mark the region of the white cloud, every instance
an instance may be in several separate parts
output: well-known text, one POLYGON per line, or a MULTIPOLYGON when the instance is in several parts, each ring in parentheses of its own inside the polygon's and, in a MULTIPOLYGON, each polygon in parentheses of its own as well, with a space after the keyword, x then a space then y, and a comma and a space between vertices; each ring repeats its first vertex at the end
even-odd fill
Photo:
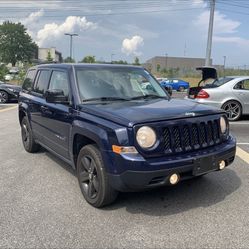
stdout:
POLYGON ((140 47, 143 46, 144 42, 143 43, 143 38, 141 36, 135 35, 137 36, 134 36, 130 39, 127 38, 123 40, 122 45, 122 52, 126 54, 127 55, 139 55, 142 53, 138 51, 139 46, 140 47))
POLYGON ((37 23, 40 19, 40 18, 44 16, 44 10, 42 9, 36 12, 31 13, 28 17, 20 20, 21 23, 25 26, 34 25, 34 23, 37 23))
POLYGON ((80 32, 84 30, 93 29, 97 28, 97 24, 89 21, 87 21, 86 17, 68 16, 64 22, 60 24, 54 23, 45 24, 43 28, 37 32, 37 36, 36 39, 39 45, 41 46, 48 42, 52 40, 56 40, 64 35, 64 33, 71 32, 79 33, 80 32))
POLYGON ((235 44, 239 46, 241 46, 248 47, 249 45, 249 40, 239 37, 235 36, 230 37, 214 36, 213 39, 215 42, 226 43, 230 43, 235 44))
MULTIPOLYGON (((214 20, 214 33, 217 34, 229 34, 237 32, 237 30, 236 30, 240 25, 241 23, 237 21, 227 18, 227 16, 223 14, 222 15, 219 11, 215 11, 214 20)), ((205 31, 205 33, 208 29, 209 17, 210 13, 209 11, 205 11, 200 14, 195 22, 195 26, 205 31)))

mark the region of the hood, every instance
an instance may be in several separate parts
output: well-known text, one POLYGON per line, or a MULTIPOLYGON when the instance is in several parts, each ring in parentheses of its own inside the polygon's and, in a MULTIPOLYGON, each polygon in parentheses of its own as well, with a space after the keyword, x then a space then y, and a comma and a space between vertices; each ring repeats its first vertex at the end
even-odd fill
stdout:
POLYGON ((195 70, 202 71, 202 77, 201 81, 203 81, 210 78, 215 79, 217 79, 217 70, 215 68, 211 67, 197 67, 199 68, 195 68, 197 69, 195 70))
POLYGON ((80 104, 80 110, 88 113, 114 122, 124 126, 131 127, 136 124, 143 123, 166 120, 182 118, 185 118, 221 113, 219 109, 205 105, 200 104, 193 101, 177 99, 163 100, 165 99, 158 99, 154 100, 133 101, 121 102, 117 102, 98 104, 80 104))
POLYGON ((2 83, 4 84, 0 84, 0 88, 11 88, 16 90, 20 90, 23 88, 21 86, 13 85, 14 84, 2 83))

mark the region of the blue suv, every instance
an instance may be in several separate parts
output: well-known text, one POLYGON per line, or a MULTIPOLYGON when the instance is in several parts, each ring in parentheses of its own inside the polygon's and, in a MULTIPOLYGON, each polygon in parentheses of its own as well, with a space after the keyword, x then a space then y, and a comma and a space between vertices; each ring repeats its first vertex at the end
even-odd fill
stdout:
POLYGON ((96 207, 101 207, 114 201, 119 191, 138 191, 168 185, 174 185, 183 180, 200 176, 213 171, 222 170, 234 161, 236 145, 234 138, 229 134, 229 124, 225 113, 221 110, 187 100, 171 99, 167 92, 163 89, 151 74, 143 68, 134 66, 87 64, 49 64, 32 67, 27 73, 19 99, 19 119, 21 127, 22 141, 26 152, 36 152, 42 146, 69 164, 76 170, 80 187, 86 201, 96 207), (142 88, 144 82, 148 82, 150 87, 142 88))

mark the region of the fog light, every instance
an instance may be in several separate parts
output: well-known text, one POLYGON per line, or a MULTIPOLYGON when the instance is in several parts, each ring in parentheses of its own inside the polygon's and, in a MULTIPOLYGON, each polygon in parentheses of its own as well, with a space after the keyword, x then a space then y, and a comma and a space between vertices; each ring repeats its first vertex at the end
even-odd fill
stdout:
POLYGON ((181 177, 177 174, 175 173, 171 175, 169 179, 170 184, 174 185, 178 183, 180 178, 181 177))
POLYGON ((219 169, 222 170, 224 169, 226 164, 224 160, 223 160, 219 162, 219 169))

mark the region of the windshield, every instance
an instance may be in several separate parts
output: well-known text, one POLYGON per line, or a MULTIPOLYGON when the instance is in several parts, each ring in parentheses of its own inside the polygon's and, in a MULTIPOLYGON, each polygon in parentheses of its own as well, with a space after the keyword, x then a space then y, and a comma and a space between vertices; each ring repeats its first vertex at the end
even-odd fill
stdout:
POLYGON ((125 68, 80 68, 76 70, 76 76, 78 84, 80 95, 82 102, 93 101, 125 101, 135 99, 140 99, 152 97, 153 98, 168 98, 168 96, 158 83, 147 71, 143 69, 125 68))
POLYGON ((234 79, 235 78, 227 77, 221 77, 221 78, 211 81, 213 82, 208 83, 204 86, 202 87, 205 88, 213 88, 218 87, 234 79))

